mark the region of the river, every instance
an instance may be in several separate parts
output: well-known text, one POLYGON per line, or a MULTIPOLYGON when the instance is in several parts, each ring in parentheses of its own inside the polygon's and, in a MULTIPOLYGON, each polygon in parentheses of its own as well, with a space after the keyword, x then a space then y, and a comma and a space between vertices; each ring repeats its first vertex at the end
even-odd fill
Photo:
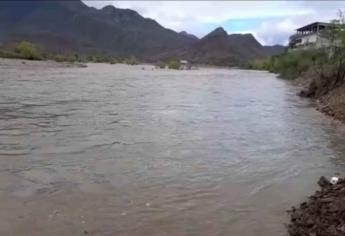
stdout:
POLYGON ((314 102, 296 97, 297 88, 289 82, 277 79, 275 75, 264 72, 232 69, 203 68, 189 71, 179 71, 155 69, 151 66, 89 64, 88 68, 60 67, 43 62, 21 64, 8 61, 0 67, 0 235, 54 235, 179 236, 286 236, 287 210, 293 205, 298 204, 317 189, 316 182, 321 175, 330 176, 345 169, 345 135, 344 127, 315 110, 314 102))

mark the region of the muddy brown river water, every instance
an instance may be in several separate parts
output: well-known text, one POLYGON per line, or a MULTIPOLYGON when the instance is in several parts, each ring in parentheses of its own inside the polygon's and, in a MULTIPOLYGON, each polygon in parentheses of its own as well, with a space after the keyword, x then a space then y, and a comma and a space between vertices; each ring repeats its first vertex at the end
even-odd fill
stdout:
POLYGON ((191 71, 177 71, 154 69, 150 66, 140 66, 89 64, 87 68, 70 68, 42 62, 32 64, 7 61, 0 61, 0 235, 54 235, 179 236, 286 236, 285 224, 288 220, 286 210, 302 201, 316 189, 316 182, 321 175, 331 175, 345 170, 345 128, 316 111, 312 102, 295 96, 297 90, 292 84, 266 72, 207 68, 191 71))

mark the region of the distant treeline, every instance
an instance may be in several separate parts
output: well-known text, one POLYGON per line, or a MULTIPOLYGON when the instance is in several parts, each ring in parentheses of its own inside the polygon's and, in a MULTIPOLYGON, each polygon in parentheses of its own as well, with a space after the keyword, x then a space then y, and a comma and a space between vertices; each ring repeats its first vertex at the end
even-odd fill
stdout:
POLYGON ((0 57, 5 58, 13 58, 31 60, 53 60, 57 62, 71 62, 69 63, 78 62, 84 62, 107 63, 113 64, 118 63, 123 63, 131 65, 137 65, 138 61, 136 57, 132 56, 128 58, 117 58, 103 55, 99 54, 91 55, 80 55, 76 53, 69 53, 63 54, 42 52, 36 45, 27 41, 23 41, 11 47, 4 47, 0 48, 0 57))
MULTIPOLYGON (((131 65, 135 65, 139 64, 138 59, 134 56, 126 58, 112 57, 100 54, 88 55, 80 55, 76 53, 63 54, 42 52, 38 46, 30 42, 26 41, 22 41, 13 46, 9 47, 0 47, 0 58, 12 58, 16 59, 37 60, 52 60, 58 62, 66 62, 73 63, 77 62, 84 63, 88 62, 101 63, 107 63, 112 64, 121 63, 131 65)), ((182 67, 178 59, 169 59, 157 62, 155 67, 173 69, 177 70, 182 69, 182 67)))

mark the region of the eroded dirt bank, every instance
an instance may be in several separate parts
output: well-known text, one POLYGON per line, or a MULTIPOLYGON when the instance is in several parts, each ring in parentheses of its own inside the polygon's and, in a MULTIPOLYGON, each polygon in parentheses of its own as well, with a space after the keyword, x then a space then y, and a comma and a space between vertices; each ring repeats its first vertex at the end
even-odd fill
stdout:
MULTIPOLYGON (((290 236, 345 236, 345 179, 341 179, 338 183, 333 185, 325 177, 321 177, 317 184, 322 188, 309 197, 307 201, 301 203, 298 207, 294 207, 289 211, 290 215, 290 222, 288 225, 288 232, 290 236)), ((329 73, 326 77, 321 77, 316 68, 311 68, 293 82, 300 88, 299 96, 314 99, 316 100, 317 110, 335 119, 345 123, 345 85, 342 81, 340 84, 337 79, 329 73)))
POLYGON ((335 83, 334 79, 331 78, 326 80, 320 78, 315 69, 311 68, 310 70, 306 72, 296 80, 296 84, 302 87, 301 92, 298 94, 302 97, 312 98, 317 100, 318 110, 332 117, 345 123, 345 83, 335 83))
POLYGON ((333 90, 329 93, 325 95, 318 99, 318 109, 326 114, 335 118, 336 119, 341 121, 345 123, 345 87, 344 85, 342 86, 337 88, 333 90))

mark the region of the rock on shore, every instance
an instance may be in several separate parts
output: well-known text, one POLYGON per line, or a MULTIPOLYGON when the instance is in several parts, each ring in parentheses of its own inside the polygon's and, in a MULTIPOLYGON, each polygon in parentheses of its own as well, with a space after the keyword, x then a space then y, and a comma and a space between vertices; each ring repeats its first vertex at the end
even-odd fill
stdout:
POLYGON ((308 201, 304 202, 298 207, 294 207, 289 211, 291 219, 288 229, 290 236, 345 236, 345 179, 340 179, 338 183, 333 185, 325 177, 321 177, 318 183, 321 189, 313 195, 309 197, 308 201))

